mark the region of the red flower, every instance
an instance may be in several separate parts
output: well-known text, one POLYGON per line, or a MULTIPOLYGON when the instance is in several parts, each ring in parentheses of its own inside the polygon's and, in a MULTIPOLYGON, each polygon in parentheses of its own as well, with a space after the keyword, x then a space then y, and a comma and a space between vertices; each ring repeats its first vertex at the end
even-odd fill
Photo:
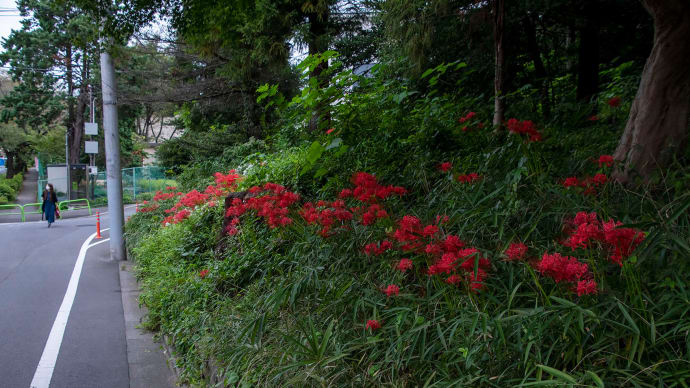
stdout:
POLYGON ((381 328, 381 323, 377 320, 368 320, 365 327, 366 329, 370 329, 373 331, 381 328))
POLYGON ((610 155, 601 155, 598 160, 598 164, 601 168, 603 163, 604 164, 608 167, 610 167, 613 165, 614 161, 613 157, 610 155))
POLYGON ((597 292, 597 285, 595 281, 593 280, 580 280, 577 284, 575 291, 577 292, 578 296, 594 294, 598 293, 597 292))
POLYGON ((335 129, 336 128, 332 128, 328 129, 325 133, 327 134, 331 134, 335 129))
POLYGON ((204 278, 208 275, 209 271, 208 269, 204 269, 199 272, 199 277, 203 279, 204 278))
POLYGON ((606 183, 608 179, 606 175, 604 174, 598 173, 591 179, 592 183, 596 184, 597 185, 602 185, 606 183))
POLYGON ((456 274, 454 274, 445 279, 445 282, 449 284, 456 285, 461 281, 461 277, 456 274))
POLYGON ((593 115, 588 118, 589 121, 598 121, 599 119, 600 118, 596 115, 593 115))
POLYGON ((402 272, 404 272, 413 267, 413 264, 411 260, 406 258, 404 258, 400 260, 396 266, 396 268, 402 272))
POLYGON ((607 102, 607 104, 611 107, 615 108, 620 106, 621 102, 621 98, 617 96, 610 98, 607 102))
POLYGON ((558 283, 563 281, 566 282, 573 282, 582 279, 589 269, 588 265, 584 263, 580 263, 575 257, 563 256, 558 253, 551 254, 545 253, 540 261, 537 265, 537 270, 545 276, 551 277, 558 283))
POLYGON ((388 297, 391 297, 393 295, 398 296, 399 294, 399 288, 397 285, 391 284, 387 286, 387 287, 384 291, 388 297))
POLYGON ((567 188, 568 187, 577 187, 581 185, 581 183, 578 179, 577 177, 567 177, 563 183, 563 186, 567 188))
POLYGON ((506 123, 507 128, 511 133, 518 134, 524 134, 528 136, 528 141, 532 142, 541 141, 542 137, 541 133, 537 130, 535 124, 530 120, 520 121, 514 118, 510 118, 506 123))
POLYGON ((526 255, 528 248, 526 245, 520 242, 512 243, 505 252, 509 260, 518 260, 522 259, 526 255))
POLYGON ((452 169, 452 164, 449 162, 442 162, 438 167, 439 170, 443 172, 446 172, 452 169))
POLYGON ((471 173, 467 174, 457 175, 457 180, 462 183, 474 183, 481 179, 481 175, 480 177, 477 173, 471 173))
POLYGON ((459 119, 458 120, 459 123, 464 123, 472 119, 476 114, 475 112, 468 112, 466 116, 462 117, 459 119))

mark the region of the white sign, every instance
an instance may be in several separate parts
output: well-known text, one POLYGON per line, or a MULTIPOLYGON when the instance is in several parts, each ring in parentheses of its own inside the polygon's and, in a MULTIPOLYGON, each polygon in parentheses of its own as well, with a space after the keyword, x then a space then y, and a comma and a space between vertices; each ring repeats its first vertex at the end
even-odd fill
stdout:
POLYGON ((85 134, 88 135, 97 135, 98 133, 98 124, 96 123, 85 123, 85 134))
POLYGON ((98 173, 98 167, 96 166, 89 166, 89 174, 92 175, 97 175, 98 173))
POLYGON ((98 152, 98 142, 96 141, 85 141, 85 153, 90 154, 97 154, 98 152))

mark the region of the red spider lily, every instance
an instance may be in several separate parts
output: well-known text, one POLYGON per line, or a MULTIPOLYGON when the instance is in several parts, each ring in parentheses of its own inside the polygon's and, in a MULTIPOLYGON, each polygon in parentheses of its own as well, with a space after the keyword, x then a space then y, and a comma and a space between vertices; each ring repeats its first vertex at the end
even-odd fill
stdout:
POLYGON ((520 260, 524 258, 527 252, 528 248, 526 245, 520 242, 515 243, 511 243, 509 247, 506 249, 505 253, 509 261, 510 260, 520 260))
POLYGON ((390 241, 384 240, 379 243, 371 243, 366 245, 364 249, 365 254, 370 255, 380 255, 391 249, 392 245, 390 241))
POLYGON ((203 279, 204 278, 209 274, 209 270, 208 269, 204 269, 199 272, 199 277, 203 279))
POLYGON ((370 329, 373 331, 377 330, 381 328, 381 323, 377 320, 368 320, 365 327, 366 329, 370 329))
POLYGON ((588 121, 590 121, 594 122, 599 120, 599 117, 597 115, 593 115, 588 118, 588 121))
POLYGON ((463 279, 455 273, 444 280, 445 282, 449 284, 456 285, 463 279))
POLYGON ((480 180, 482 178, 476 173, 468 173, 470 174, 466 174, 458 175, 456 179, 460 182, 463 183, 474 183, 480 180))
POLYGON ((452 169, 452 163, 448 162, 442 162, 444 163, 440 163, 438 167, 438 170, 442 172, 446 172, 452 169))
POLYGON ((384 291, 388 297, 394 296, 398 296, 400 291, 399 286, 392 284, 391 284, 387 286, 387 287, 384 291))
POLYGON ((578 296, 597 294, 597 283, 593 280, 579 280, 575 288, 575 292, 576 292, 578 296))
POLYGON ((520 121, 514 118, 510 118, 506 123, 508 130, 512 133, 520 135, 520 134, 524 134, 528 136, 528 141, 531 142, 541 141, 542 137, 541 133, 537 130, 535 125, 531 120, 520 121))
POLYGON ((411 260, 406 258, 404 258, 400 260, 396 266, 396 267, 399 271, 404 272, 412 268, 413 264, 411 260))
POLYGON ((598 160, 598 163, 599 167, 602 167, 602 165, 607 165, 605 166, 610 167, 613 165, 614 161, 613 157, 610 155, 601 155, 598 160))
POLYGON ((325 131, 326 134, 330 134, 335 131, 335 128, 331 128, 325 131))
POLYGON ((588 264, 579 262, 575 257, 563 256, 558 253, 551 254, 545 253, 536 268, 543 276, 551 277, 556 283, 563 282, 574 282, 580 280, 588 273, 589 269, 588 264))
POLYGON ((459 118, 458 121, 460 123, 464 123, 472 119, 476 114, 475 112, 470 112, 466 114, 466 116, 459 118))
POLYGON ((636 229, 630 228, 619 228, 623 223, 612 220, 605 222, 599 221, 596 213, 592 213, 578 212, 571 222, 577 227, 569 233, 569 235, 563 244, 574 250, 578 248, 589 248, 592 242, 596 242, 609 251, 609 259, 616 264, 622 265, 622 261, 630 255, 644 239, 644 233, 636 229))
POLYGON ((610 98, 607 102, 607 103, 610 107, 615 108, 619 107, 621 104, 621 98, 617 96, 610 98))
POLYGON ((216 184, 221 187, 228 189, 234 190, 237 186, 237 182, 241 179, 241 175, 237 174, 235 170, 230 170, 227 174, 223 174, 217 171, 214 175, 216 184))

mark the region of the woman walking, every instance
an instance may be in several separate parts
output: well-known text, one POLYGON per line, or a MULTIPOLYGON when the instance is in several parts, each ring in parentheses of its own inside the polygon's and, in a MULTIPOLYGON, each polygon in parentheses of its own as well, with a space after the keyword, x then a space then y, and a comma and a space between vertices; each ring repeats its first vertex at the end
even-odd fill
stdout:
POLYGON ((55 193, 54 188, 52 184, 48 183, 42 195, 43 201, 42 209, 46 219, 48 223, 48 227, 51 227, 51 225, 55 220, 57 201, 57 197, 55 193))

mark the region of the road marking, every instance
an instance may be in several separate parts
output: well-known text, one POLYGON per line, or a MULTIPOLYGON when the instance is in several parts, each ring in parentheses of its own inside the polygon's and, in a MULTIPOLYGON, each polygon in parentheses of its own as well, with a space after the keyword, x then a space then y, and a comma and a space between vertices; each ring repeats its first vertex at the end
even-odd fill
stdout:
POLYGON ((89 246, 88 248, 90 248, 100 244, 106 242, 110 240, 109 238, 102 240, 97 242, 90 245, 89 246))
POLYGON ((31 383, 31 388, 48 388, 50 384, 67 323, 72 306, 75 298, 80 276, 87 251, 91 242, 95 238, 96 234, 95 232, 86 239, 82 245, 63 300, 56 317, 31 383))

